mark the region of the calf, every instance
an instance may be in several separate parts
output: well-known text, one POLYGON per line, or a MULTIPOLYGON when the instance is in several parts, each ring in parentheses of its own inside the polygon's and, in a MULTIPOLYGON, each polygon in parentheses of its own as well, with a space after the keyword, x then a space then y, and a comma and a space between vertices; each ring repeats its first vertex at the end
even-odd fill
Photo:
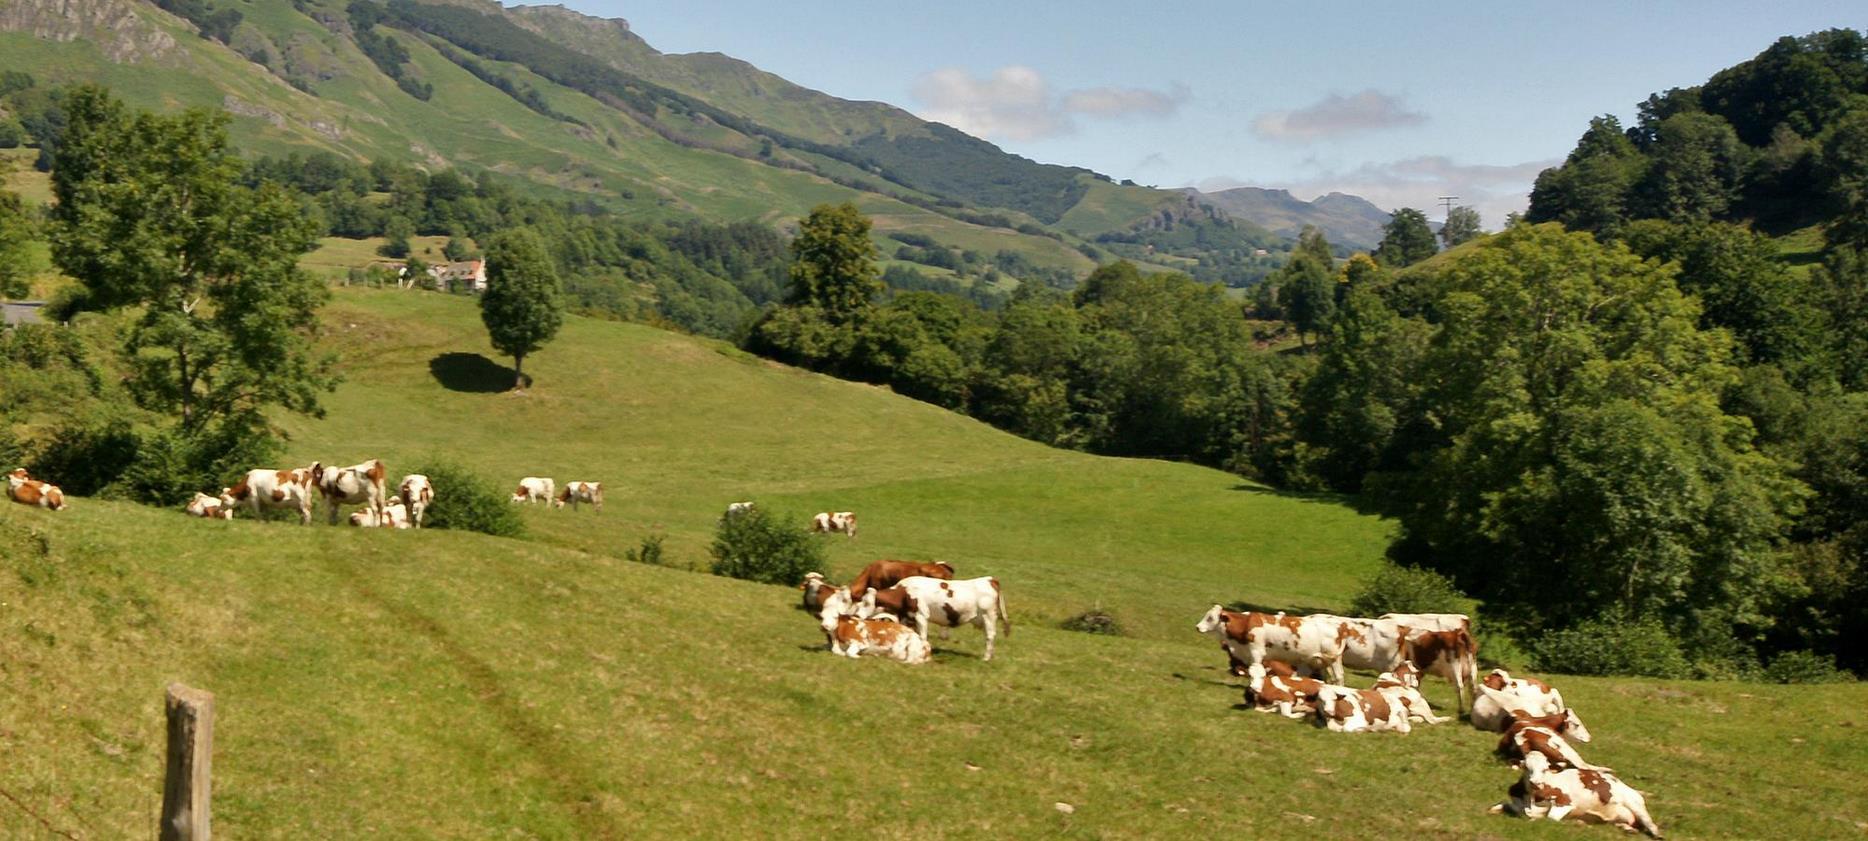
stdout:
POLYGON ((355 465, 339 468, 326 468, 316 482, 317 489, 328 508, 328 523, 337 525, 341 505, 364 505, 380 519, 388 496, 386 489, 386 469, 380 460, 372 459, 355 465))
MULTIPOLYGON (((1388 694, 1380 689, 1358 690, 1326 683, 1319 691, 1315 713, 1317 722, 1334 732, 1373 732, 1389 730, 1405 734, 1412 730, 1407 708, 1393 702, 1388 694)), ((1392 675, 1384 674, 1378 684, 1394 680, 1392 675)))
POLYGON ((22 467, 10 472, 7 477, 9 499, 17 503, 54 511, 63 510, 66 506, 65 496, 60 488, 54 485, 30 478, 26 469, 22 467))
POLYGON ((1325 684, 1312 678, 1299 677, 1288 664, 1276 660, 1248 665, 1247 670, 1248 682, 1244 691, 1245 702, 1261 712, 1276 711, 1283 716, 1295 719, 1313 713, 1316 709, 1318 698, 1325 684))
MULTIPOLYGON (((1518 715, 1539 716, 1560 712, 1566 709, 1561 693, 1542 681, 1534 678, 1513 678, 1505 670, 1495 669, 1476 686, 1470 721, 1475 728, 1491 732, 1503 732, 1518 715)), ((1587 735, 1576 737, 1583 741, 1588 741, 1587 735)))
POLYGON ((399 497, 392 497, 379 514, 367 508, 353 513, 349 517, 350 525, 358 527, 375 527, 401 529, 410 528, 409 513, 399 497))
POLYGON ((1005 632, 1009 637, 1011 627, 997 578, 987 577, 954 581, 922 576, 905 578, 896 585, 912 600, 913 615, 902 617, 903 621, 913 625, 916 633, 925 639, 929 623, 956 628, 966 623, 980 628, 985 636, 984 662, 992 659, 998 623, 1003 623, 1005 632))
POLYGON ((1341 683, 1344 641, 1338 634, 1338 628, 1325 622, 1309 622, 1305 618, 1282 613, 1238 612, 1228 611, 1216 603, 1196 625, 1196 631, 1216 637, 1230 657, 1234 674, 1244 674, 1250 665, 1270 659, 1288 663, 1313 675, 1325 675, 1331 683, 1341 683))
POLYGON ((297 510, 302 525, 310 525, 314 489, 325 471, 321 463, 314 462, 310 467, 294 470, 257 469, 248 471, 235 485, 223 491, 222 503, 230 509, 239 504, 244 504, 257 519, 264 510, 279 508, 297 510))
POLYGON ((880 560, 867 565, 849 585, 853 597, 861 599, 870 589, 886 589, 894 586, 902 580, 910 577, 919 576, 947 580, 952 580, 955 568, 944 562, 934 562, 930 563, 892 560, 880 560))
POLYGON ((534 477, 526 477, 521 479, 517 488, 511 497, 511 501, 515 503, 525 503, 550 502, 556 497, 554 480, 550 478, 534 477))
POLYGON ((398 495, 408 507, 409 518, 414 528, 418 529, 422 528, 426 509, 433 500, 433 487, 427 476, 420 474, 411 474, 404 477, 399 485, 398 495))
POLYGON ((1401 658, 1427 674, 1442 676, 1452 683, 1456 691, 1456 710, 1462 711, 1466 708, 1469 687, 1476 685, 1476 642, 1466 630, 1435 631, 1417 630, 1402 625, 1401 634, 1401 658))
POLYGON ((223 504, 223 498, 231 489, 222 488, 222 497, 211 496, 197 491, 184 509, 189 515, 201 518, 232 520, 233 516, 233 506, 223 504))
POLYGON ((1493 806, 1489 811, 1534 819, 1542 817, 1557 822, 1571 817, 1585 822, 1613 824, 1627 831, 1640 831, 1654 838, 1661 838, 1663 833, 1647 812, 1644 796, 1606 771, 1577 768, 1556 769, 1542 752, 1526 755, 1520 779, 1508 789, 1508 799, 1493 806))
POLYGON ((567 483, 564 490, 554 502, 554 507, 563 508, 568 502, 575 511, 580 503, 590 503, 598 511, 602 510, 603 496, 601 482, 572 481, 567 483))
POLYGON ((856 516, 853 512, 820 512, 813 517, 811 523, 811 532, 816 533, 843 533, 852 538, 856 536, 857 523, 856 516))
POLYGON ((882 619, 863 619, 850 615, 842 615, 835 618, 827 629, 831 652, 853 658, 864 655, 881 656, 909 664, 926 663, 930 658, 930 648, 926 639, 899 622, 882 619))

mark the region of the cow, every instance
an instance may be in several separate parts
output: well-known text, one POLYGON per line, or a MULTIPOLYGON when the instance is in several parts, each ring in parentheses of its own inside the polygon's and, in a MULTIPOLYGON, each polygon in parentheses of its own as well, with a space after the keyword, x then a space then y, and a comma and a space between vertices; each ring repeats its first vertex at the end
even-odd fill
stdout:
MULTIPOLYGON (((1490 732, 1503 732, 1518 715, 1536 717, 1558 712, 1566 708, 1560 692, 1537 678, 1513 678, 1504 669, 1494 669, 1475 687, 1476 693, 1470 715, 1470 722, 1475 728, 1490 732)), ((1586 735, 1577 738, 1582 741, 1589 741, 1586 735)))
POLYGON ((1462 630, 1471 634, 1471 620, 1466 614, 1441 613, 1386 613, 1378 618, 1385 620, 1390 620, 1417 630, 1450 631, 1462 630))
POLYGON ((853 597, 860 599, 871 589, 884 589, 892 587, 904 579, 916 576, 951 580, 955 573, 953 565, 943 562, 921 562, 890 560, 878 560, 866 566, 850 584, 849 588, 853 597))
POLYGON ((223 487, 221 496, 211 496, 197 491, 191 500, 185 507, 186 512, 192 516, 207 519, 224 519, 231 520, 233 516, 233 506, 223 504, 223 497, 231 490, 223 487))
POLYGON ((264 510, 281 508, 297 510, 302 525, 310 525, 314 490, 324 473, 322 463, 315 462, 308 467, 294 470, 257 469, 248 471, 237 483, 223 492, 222 504, 230 509, 243 503, 257 519, 264 510))
POLYGON ((1382 673, 1373 688, 1384 695, 1392 705, 1398 706, 1411 721, 1418 721, 1429 724, 1438 724, 1453 720, 1449 717, 1436 716, 1419 689, 1419 672, 1409 663, 1402 663, 1395 671, 1382 673))
MULTIPOLYGON (((859 601, 859 615, 868 617, 879 616, 889 616, 908 623, 918 611, 918 606, 913 597, 907 590, 898 585, 885 589, 869 589, 859 601)), ((943 639, 949 629, 942 627, 943 639)))
POLYGON ((398 495, 408 509, 410 524, 417 529, 422 528, 427 507, 432 503, 433 497, 432 484, 427 476, 420 474, 410 474, 403 477, 398 487, 398 495))
POLYGON ((1396 670, 1403 662, 1401 655, 1401 633, 1403 626, 1392 619, 1372 619, 1324 614, 1312 614, 1305 617, 1306 622, 1326 624, 1343 643, 1342 663, 1346 667, 1378 673, 1396 670))
POLYGON ((12 471, 7 475, 8 497, 17 503, 54 511, 62 510, 68 506, 63 490, 52 484, 31 478, 23 466, 12 471))
POLYGON ((1262 712, 1276 712, 1288 718, 1298 719, 1315 712, 1318 697, 1325 684, 1313 678, 1297 676, 1291 666, 1280 661, 1271 660, 1263 663, 1250 664, 1247 668, 1248 682, 1244 691, 1245 703, 1262 712))
POLYGON ((555 482, 552 478, 526 477, 521 479, 517 488, 510 499, 514 503, 525 503, 550 502, 556 497, 555 482))
POLYGON ((1630 832, 1638 830, 1656 839, 1663 837, 1661 830, 1648 813, 1643 795, 1609 772, 1577 768, 1555 769, 1549 758, 1539 752, 1525 756, 1520 779, 1509 788, 1508 799, 1493 806, 1489 811, 1534 819, 1542 817, 1556 822, 1571 818, 1593 823, 1610 823, 1630 832))
POLYGON ((813 517, 811 523, 811 533, 843 533, 852 538, 856 536, 857 525, 856 516, 853 512, 820 512, 813 517))
POLYGON ((1468 631, 1462 629, 1442 631, 1419 630, 1403 625, 1401 632, 1401 658, 1425 673, 1446 678, 1456 688, 1456 711, 1462 711, 1466 708, 1469 688, 1477 684, 1476 667, 1477 644, 1468 631))
POLYGON ((930 623, 951 628, 969 624, 979 627, 985 634, 984 662, 992 659, 998 623, 1003 623, 1005 635, 1011 634, 1011 625, 997 578, 989 577, 953 581, 925 576, 913 576, 898 582, 896 586, 910 599, 913 610, 911 615, 901 617, 902 621, 913 626, 916 633, 925 638, 930 623))
POLYGON ((398 497, 392 497, 383 508, 381 514, 366 508, 352 513, 349 518, 350 525, 358 527, 376 527, 400 529, 408 529, 411 525, 407 508, 398 497))
POLYGON ((388 495, 386 491, 386 469, 379 459, 371 459, 352 466, 337 468, 326 468, 315 484, 328 509, 328 521, 332 526, 337 524, 342 505, 365 505, 380 521, 388 495))
POLYGON ((825 600, 831 592, 836 591, 836 587, 827 583, 822 573, 816 572, 806 573, 801 589, 803 594, 802 601, 803 610, 817 614, 822 608, 825 600))
POLYGON ((864 619, 844 613, 826 622, 831 652, 852 658, 864 655, 881 656, 911 664, 926 663, 930 658, 930 647, 926 639, 903 624, 892 620, 873 618, 864 619))
POLYGON ((751 501, 731 502, 723 512, 722 519, 730 520, 749 513, 754 509, 755 503, 751 501))
POLYGON ((1284 662, 1312 675, 1325 675, 1331 683, 1341 683, 1343 675, 1342 655, 1345 641, 1338 634, 1338 627, 1325 622, 1308 622, 1305 618, 1281 613, 1233 612, 1216 603, 1195 626, 1198 632, 1216 637, 1230 657, 1234 674, 1244 674, 1251 664, 1263 662, 1268 659, 1284 662))
POLYGON ((1327 683, 1320 688, 1316 703, 1315 714, 1317 723, 1332 731, 1345 733, 1391 731, 1407 734, 1411 731, 1410 716, 1406 707, 1396 701, 1389 688, 1402 685, 1392 674, 1385 673, 1378 678, 1377 688, 1358 690, 1327 683))
POLYGON ((564 491, 554 500, 553 506, 560 509, 568 503, 575 511, 580 503, 592 504, 596 510, 601 511, 603 502, 602 482, 571 481, 566 484, 564 491))
POLYGON ((1568 709, 1561 713, 1533 718, 1527 717, 1518 719, 1501 737, 1494 751, 1495 755, 1513 765, 1519 765, 1530 753, 1541 753, 1558 769, 1569 767, 1603 771, 1611 769, 1586 762, 1565 738, 1566 734, 1588 733, 1578 720, 1574 718, 1568 709))

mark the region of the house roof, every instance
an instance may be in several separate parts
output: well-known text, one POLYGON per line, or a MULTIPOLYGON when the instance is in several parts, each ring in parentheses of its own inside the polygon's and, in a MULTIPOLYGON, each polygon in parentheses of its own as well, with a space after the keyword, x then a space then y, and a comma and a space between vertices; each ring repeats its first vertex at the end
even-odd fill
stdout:
POLYGON ((0 324, 7 326, 41 322, 40 310, 45 306, 45 301, 10 301, 0 303, 0 324))

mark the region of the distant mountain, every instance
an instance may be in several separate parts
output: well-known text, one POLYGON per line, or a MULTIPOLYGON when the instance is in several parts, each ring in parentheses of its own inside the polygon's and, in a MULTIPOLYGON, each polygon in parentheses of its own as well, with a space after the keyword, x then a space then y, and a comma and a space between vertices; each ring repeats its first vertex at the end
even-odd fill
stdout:
POLYGON ((1233 218, 1258 225, 1280 236, 1296 237, 1306 225, 1314 225, 1323 231, 1332 244, 1361 248, 1374 248, 1379 242, 1390 214, 1363 198, 1335 191, 1308 202, 1297 199, 1287 190, 1252 187, 1241 187, 1205 193, 1188 187, 1186 192, 1225 211, 1233 218))

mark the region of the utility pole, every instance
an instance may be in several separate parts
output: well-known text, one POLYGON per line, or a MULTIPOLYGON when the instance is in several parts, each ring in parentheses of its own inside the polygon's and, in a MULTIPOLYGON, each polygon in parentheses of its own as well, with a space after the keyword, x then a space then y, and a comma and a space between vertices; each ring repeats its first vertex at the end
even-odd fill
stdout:
POLYGON ((1438 201, 1443 205, 1443 221, 1450 215, 1450 211, 1453 205, 1452 203, 1460 197, 1459 196, 1442 196, 1438 197, 1438 201))

